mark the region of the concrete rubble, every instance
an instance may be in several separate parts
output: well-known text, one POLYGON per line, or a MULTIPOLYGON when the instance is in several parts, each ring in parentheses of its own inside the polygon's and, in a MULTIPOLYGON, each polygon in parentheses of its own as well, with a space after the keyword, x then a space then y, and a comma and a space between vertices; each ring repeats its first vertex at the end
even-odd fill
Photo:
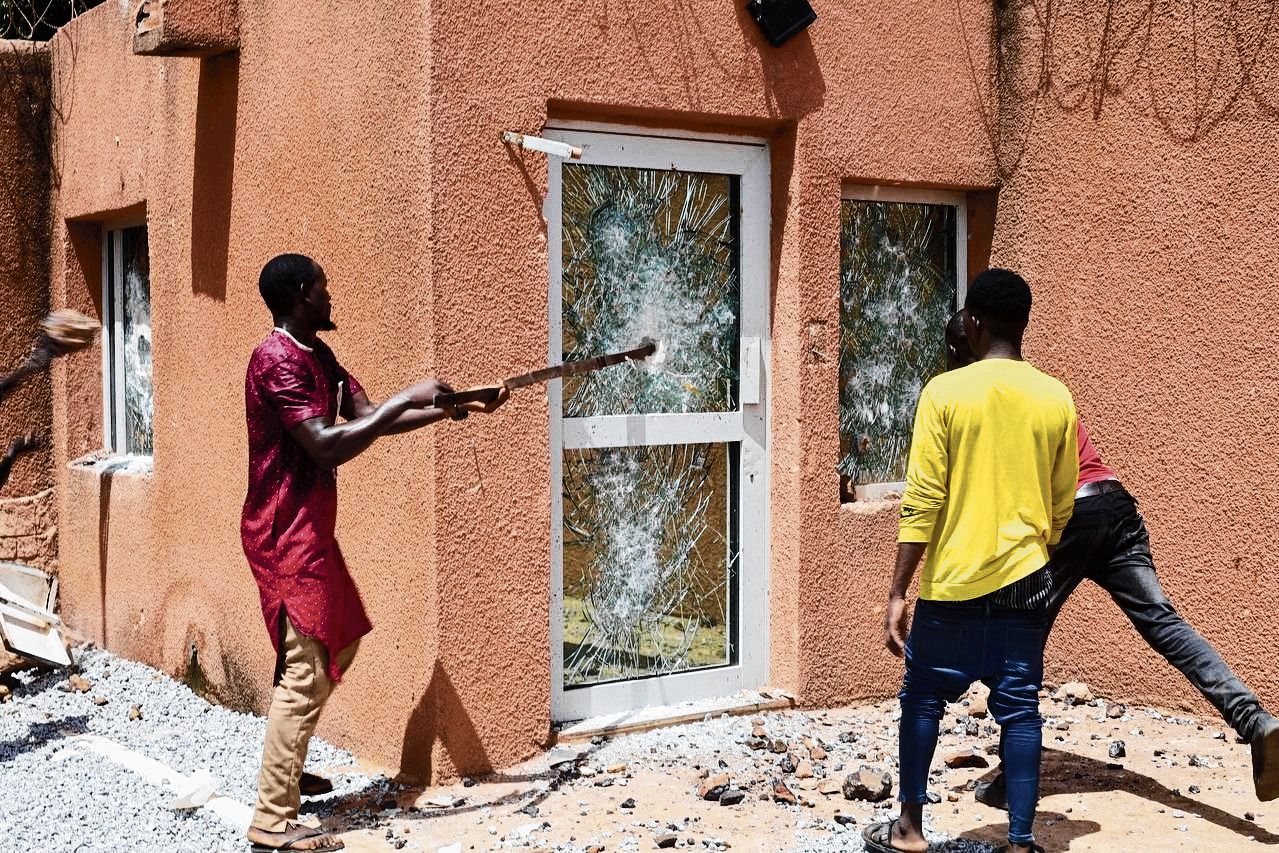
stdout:
MULTIPOLYGON (((895 812, 896 702, 837 709, 712 716, 698 722, 555 748, 522 766, 433 788, 412 788, 357 768, 352 757, 320 741, 313 743, 311 768, 334 778, 335 793, 304 804, 305 814, 341 831, 349 850, 410 850, 434 853, 518 849, 581 853, 661 849, 792 851, 799 853, 860 850, 862 828, 895 812)), ((0 834, 19 849, 242 850, 241 830, 211 812, 214 803, 252 804, 263 720, 212 705, 161 673, 97 650, 85 649, 77 672, 23 671, 7 678, 10 701, 0 705, 0 761, 7 785, 0 786, 0 834), (78 736, 104 737, 186 774, 189 790, 159 787, 77 748, 78 736)), ((1174 774, 1185 783, 1154 792, 1143 830, 1163 825, 1170 837, 1194 838, 1207 829, 1228 826, 1244 845, 1253 837, 1278 839, 1258 825, 1279 816, 1247 797, 1247 750, 1226 742, 1219 724, 1107 703, 1083 684, 1045 694, 1045 796, 1131 788, 1132 780, 1174 774), (1250 806, 1226 811, 1210 803, 1224 798, 1250 806)), ((1001 839, 1006 817, 973 801, 973 786, 994 773, 997 732, 979 690, 948 711, 929 784, 929 824, 935 851, 987 851, 1001 839)), ((1054 797, 1041 804, 1039 830, 1046 839, 1075 826, 1108 827, 1101 805, 1083 798, 1062 807, 1054 797)), ((1069 849, 1108 849, 1088 846, 1086 834, 1069 849)))

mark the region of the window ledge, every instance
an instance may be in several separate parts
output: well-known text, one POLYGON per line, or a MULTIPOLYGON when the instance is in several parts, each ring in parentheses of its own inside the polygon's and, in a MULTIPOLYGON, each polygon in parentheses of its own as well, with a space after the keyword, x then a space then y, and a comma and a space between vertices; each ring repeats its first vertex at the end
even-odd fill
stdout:
POLYGON ((854 486, 854 491, 857 502, 890 501, 900 501, 906 486, 905 481, 898 482, 878 483, 854 486))
POLYGON ((99 476, 106 474, 147 477, 154 473, 153 457, 128 454, 119 454, 107 451, 100 451, 75 459, 68 463, 69 469, 90 470, 99 476))
POLYGON ((841 504, 840 510, 860 515, 873 515, 890 511, 895 512, 900 504, 905 485, 903 482, 859 485, 854 488, 854 497, 851 501, 845 498, 841 504))

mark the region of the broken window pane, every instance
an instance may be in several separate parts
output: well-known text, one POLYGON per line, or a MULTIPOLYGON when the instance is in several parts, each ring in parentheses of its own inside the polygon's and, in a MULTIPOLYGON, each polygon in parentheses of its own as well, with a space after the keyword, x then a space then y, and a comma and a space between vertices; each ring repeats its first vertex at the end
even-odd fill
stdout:
POLYGON ((915 408, 922 386, 945 367, 944 326, 956 303, 956 210, 949 205, 843 200, 841 210, 840 474, 844 477, 846 497, 854 485, 903 481, 915 408))
POLYGON ((563 456, 563 655, 565 688, 621 679, 659 675, 733 663, 729 629, 736 550, 732 504, 736 445, 700 444, 569 450, 563 456))
POLYGON ((125 420, 124 453, 152 455, 152 425, 153 409, 152 386, 152 340, 150 312, 148 240, 145 227, 125 228, 122 235, 124 367, 123 394, 125 420))
POLYGON ((103 316, 103 344, 105 352, 104 414, 107 426, 105 432, 108 449, 117 453, 149 456, 153 453, 152 341, 150 310, 148 239, 145 225, 105 231, 103 316))
POLYGON ((725 412, 736 409, 739 291, 737 232, 738 179, 733 176, 567 163, 563 168, 562 201, 562 291, 563 357, 569 361, 637 347, 646 336, 659 343, 657 354, 649 359, 563 380, 563 416, 574 417, 639 413, 725 412))

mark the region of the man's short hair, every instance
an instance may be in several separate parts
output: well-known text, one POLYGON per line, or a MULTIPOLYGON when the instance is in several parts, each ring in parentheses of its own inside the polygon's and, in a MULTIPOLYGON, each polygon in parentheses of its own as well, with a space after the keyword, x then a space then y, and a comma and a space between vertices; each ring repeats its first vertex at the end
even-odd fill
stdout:
POLYGON ((315 283, 318 278, 318 266, 309 256, 293 253, 286 253, 274 257, 262 269, 259 279, 259 288, 261 296, 274 317, 280 317, 288 314, 302 294, 305 288, 315 283))
POLYGON ((991 268, 978 275, 968 290, 965 302, 965 311, 984 321, 995 336, 1007 340, 1020 340, 1029 321, 1032 299, 1030 287, 1022 277, 1011 270, 1000 268, 991 268))

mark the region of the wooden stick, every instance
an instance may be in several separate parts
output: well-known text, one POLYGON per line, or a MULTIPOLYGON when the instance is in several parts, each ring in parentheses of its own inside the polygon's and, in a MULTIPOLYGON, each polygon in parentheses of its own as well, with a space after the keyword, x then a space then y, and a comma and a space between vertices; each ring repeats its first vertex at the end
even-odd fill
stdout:
POLYGON ((470 402, 490 402, 495 399, 503 388, 510 390, 550 381, 554 379, 583 374, 631 360, 638 361, 648 358, 656 351, 656 343, 647 339, 642 345, 633 349, 585 359, 570 361, 511 377, 498 385, 483 386, 453 393, 436 395, 432 404, 438 408, 454 407, 470 402))

